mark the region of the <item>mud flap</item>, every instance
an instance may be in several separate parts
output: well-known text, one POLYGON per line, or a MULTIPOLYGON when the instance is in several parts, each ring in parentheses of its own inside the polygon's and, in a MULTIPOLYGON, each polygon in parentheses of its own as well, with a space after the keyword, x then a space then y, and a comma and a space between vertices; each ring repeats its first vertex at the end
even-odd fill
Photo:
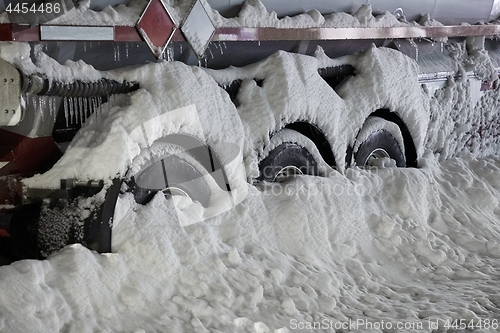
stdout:
POLYGON ((111 252, 112 229, 113 223, 113 218, 116 204, 122 183, 122 179, 115 178, 112 184, 107 191, 104 203, 97 212, 96 218, 91 221, 86 221, 85 226, 85 232, 84 241, 87 247, 100 253, 106 253, 111 252))
POLYGON ((8 214, 2 213, 8 223, 10 236, 3 241, 9 249, 5 250, 0 249, 2 255, 7 257, 13 261, 23 259, 42 259, 70 244, 79 243, 100 253, 111 252, 111 240, 114 211, 122 183, 122 179, 114 179, 106 192, 104 201, 93 208, 87 208, 88 216, 82 219, 82 209, 79 205, 80 200, 94 199, 92 195, 81 195, 71 200, 63 199, 47 199, 14 208, 8 214))
POLYGON ((0 239, 0 255, 9 259, 9 262, 22 259, 29 259, 36 258, 38 249, 37 246, 36 231, 37 225, 36 221, 38 220, 41 206, 41 202, 20 206, 10 210, 8 214, 2 214, 7 220, 9 233, 9 237, 4 237, 0 239))

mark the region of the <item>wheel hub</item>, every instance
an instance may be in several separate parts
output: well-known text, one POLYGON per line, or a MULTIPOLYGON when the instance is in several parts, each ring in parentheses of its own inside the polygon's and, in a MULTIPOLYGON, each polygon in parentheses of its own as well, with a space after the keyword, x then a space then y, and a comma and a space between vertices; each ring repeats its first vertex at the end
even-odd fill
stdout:
POLYGON ((389 153, 385 150, 381 148, 377 148, 371 152, 364 163, 364 166, 372 166, 377 165, 376 161, 382 158, 390 158, 390 157, 389 153))
POLYGON ((172 196, 182 196, 189 197, 188 193, 179 187, 171 186, 162 190, 162 193, 166 196, 164 197, 168 198, 172 196))
POLYGON ((298 167, 291 165, 282 168, 276 175, 273 180, 275 182, 282 182, 290 178, 298 175, 302 175, 304 174, 298 167))

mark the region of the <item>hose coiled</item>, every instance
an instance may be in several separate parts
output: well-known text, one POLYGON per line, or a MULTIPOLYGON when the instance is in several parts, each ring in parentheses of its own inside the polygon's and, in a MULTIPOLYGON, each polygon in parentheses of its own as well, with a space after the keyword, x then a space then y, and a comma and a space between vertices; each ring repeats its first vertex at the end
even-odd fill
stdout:
POLYGON ((27 92, 36 94, 40 96, 78 97, 86 97, 107 96, 115 94, 125 94, 139 89, 139 84, 136 82, 126 82, 128 81, 119 82, 115 80, 105 79, 104 78, 93 82, 86 82, 79 80, 77 80, 71 83, 67 83, 56 81, 50 81, 46 78, 35 75, 31 76, 23 75, 22 86, 23 92, 27 92))

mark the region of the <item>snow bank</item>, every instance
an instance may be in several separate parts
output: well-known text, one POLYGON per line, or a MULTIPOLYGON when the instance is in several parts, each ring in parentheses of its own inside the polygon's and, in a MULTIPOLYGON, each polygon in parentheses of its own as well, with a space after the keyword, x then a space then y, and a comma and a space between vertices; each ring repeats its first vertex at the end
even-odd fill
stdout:
POLYGON ((448 77, 445 87, 436 91, 430 98, 430 119, 428 135, 426 139, 425 146, 440 156, 442 160, 465 153, 472 153, 478 157, 483 157, 498 154, 500 146, 500 117, 497 111, 499 106, 498 71, 494 66, 484 47, 484 37, 474 37, 460 43, 452 43, 447 47, 456 63, 456 69, 459 75, 455 78, 448 77), (483 83, 490 85, 491 89, 480 91, 483 83))
POLYGON ((234 209, 205 222, 181 228, 171 201, 158 194, 148 206, 136 205, 131 195, 120 197, 115 225, 113 254, 99 255, 77 245, 71 246, 43 261, 21 261, 0 269, 0 330, 14 332, 84 332, 107 331, 133 332, 150 331, 188 332, 198 331, 249 332, 292 332, 299 326, 324 321, 336 325, 352 321, 422 323, 423 329, 407 329, 406 332, 432 332, 427 323, 441 319, 440 328, 444 330, 444 321, 462 318, 467 320, 492 319, 497 317, 500 289, 497 284, 500 255, 500 182, 500 159, 477 160, 470 156, 440 163, 430 154, 421 169, 385 169, 378 172, 350 169, 345 176, 335 173, 328 178, 300 177, 281 185, 249 186, 247 199, 234 209))
POLYGON ((399 21, 395 16, 387 12, 381 15, 373 16, 370 4, 362 4, 356 12, 352 14, 346 13, 334 13, 323 15, 318 10, 312 10, 306 13, 293 16, 286 16, 283 18, 278 18, 276 12, 268 12, 260 0, 247 0, 243 4, 238 16, 233 18, 225 18, 216 11, 212 9, 212 20, 216 27, 263 27, 286 28, 316 28, 320 27, 329 28, 362 27, 386 27, 405 26, 409 23, 399 21))

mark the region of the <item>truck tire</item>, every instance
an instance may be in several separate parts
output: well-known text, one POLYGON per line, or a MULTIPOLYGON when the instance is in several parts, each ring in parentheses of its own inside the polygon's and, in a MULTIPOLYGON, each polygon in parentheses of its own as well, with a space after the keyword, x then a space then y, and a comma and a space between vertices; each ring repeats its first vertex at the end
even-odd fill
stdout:
MULTIPOLYGON (((201 165, 195 165, 196 156, 192 156, 191 160, 188 159, 189 151, 184 151, 179 154, 165 152, 158 154, 142 154, 149 157, 143 162, 139 170, 132 175, 127 177, 128 191, 133 193, 136 202, 140 204, 147 204, 158 192, 162 191, 167 198, 173 195, 189 196, 194 201, 198 201, 206 208, 209 204, 211 191, 208 185, 203 178, 206 170, 201 170, 201 165)), ((166 146, 170 145, 159 142, 152 145, 161 145, 166 146)), ((155 151, 159 147, 154 147, 155 151)))
MULTIPOLYGON (((285 180, 291 176, 300 174, 313 175, 318 175, 318 164, 310 152, 306 148, 295 142, 283 142, 271 151, 259 164, 260 176, 257 180, 271 182, 280 182, 285 180)), ((297 132, 297 136, 302 135, 297 132)))
POLYGON ((363 167, 373 166, 374 162, 378 159, 386 157, 394 160, 397 167, 406 167, 406 163, 404 151, 402 146, 403 142, 401 133, 397 125, 381 118, 375 117, 370 117, 365 124, 365 125, 358 135, 358 140, 354 154, 354 161, 356 166, 363 167))

